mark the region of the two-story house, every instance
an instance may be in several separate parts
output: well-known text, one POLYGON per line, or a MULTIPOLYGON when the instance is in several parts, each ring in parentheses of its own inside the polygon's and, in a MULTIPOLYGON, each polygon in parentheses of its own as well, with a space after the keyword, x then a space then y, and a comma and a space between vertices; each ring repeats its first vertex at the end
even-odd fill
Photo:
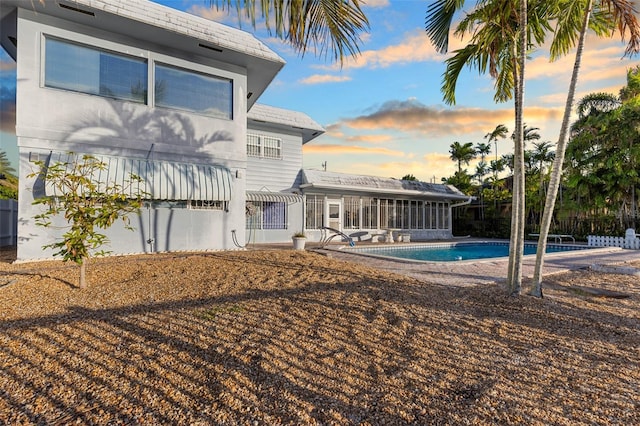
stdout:
POLYGON ((34 219, 42 207, 33 204, 34 198, 56 195, 45 174, 31 177, 38 163, 72 162, 86 153, 97 157, 108 166, 100 181, 124 183, 131 172, 141 177, 146 198, 142 211, 131 221, 137 232, 133 233, 118 223, 106 231, 113 254, 240 248, 248 243, 287 242, 293 233, 302 230, 317 239, 325 225, 351 233, 395 229, 410 231, 414 238, 441 238, 451 236, 451 207, 469 197, 448 186, 302 170, 302 146, 325 132, 322 127, 303 113, 255 104, 283 66, 284 60, 249 33, 145 0, 66 0, 38 1, 4 0, 0 4, 0 44, 17 61, 17 90, 16 133, 19 151, 18 256, 19 260, 49 258, 54 254, 41 248, 60 237, 65 223, 61 216, 51 228, 36 227, 34 219))

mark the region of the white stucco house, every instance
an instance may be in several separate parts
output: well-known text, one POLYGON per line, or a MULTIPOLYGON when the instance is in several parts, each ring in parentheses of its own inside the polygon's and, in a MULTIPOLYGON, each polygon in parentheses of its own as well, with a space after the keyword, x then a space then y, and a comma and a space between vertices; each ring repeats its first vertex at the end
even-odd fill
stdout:
POLYGON ((41 248, 61 236, 61 229, 35 227, 34 217, 41 208, 32 204, 36 197, 55 196, 45 176, 31 177, 37 160, 47 162, 68 161, 70 153, 95 155, 109 166, 102 180, 122 182, 130 172, 141 176, 147 197, 143 210, 132 221, 134 233, 117 224, 107 231, 113 254, 242 248, 247 243, 287 242, 294 232, 304 230, 312 240, 327 226, 360 236, 388 228, 410 233, 414 239, 451 238, 451 208, 470 199, 451 186, 302 169, 302 147, 324 133, 323 127, 305 114, 255 103, 285 64, 284 60, 249 33, 144 0, 51 0, 43 1, 3 0, 0 4, 0 40, 3 48, 17 61, 16 133, 19 151, 18 260, 50 258, 53 253, 41 248))

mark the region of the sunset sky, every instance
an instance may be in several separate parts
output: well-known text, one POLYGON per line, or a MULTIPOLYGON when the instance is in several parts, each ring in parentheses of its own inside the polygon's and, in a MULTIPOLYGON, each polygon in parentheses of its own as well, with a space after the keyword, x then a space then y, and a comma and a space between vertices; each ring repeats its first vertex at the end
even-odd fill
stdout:
MULTIPOLYGON (((486 142, 483 136, 501 123, 513 130, 513 103, 495 104, 493 100, 493 81, 487 76, 481 76, 474 70, 465 71, 458 83, 456 106, 444 105, 440 89, 445 57, 435 52, 424 32, 425 12, 429 1, 368 0, 364 10, 370 22, 370 32, 363 35, 360 56, 346 60, 342 67, 310 52, 302 57, 260 25, 255 30, 245 22, 240 27, 251 32, 287 61, 287 65, 257 102, 277 107, 302 111, 324 126, 327 133, 304 146, 304 167, 320 169, 325 161, 330 171, 398 178, 410 173, 423 181, 437 180, 455 173, 455 163, 449 159, 449 146, 454 142, 486 142)), ((526 100, 525 123, 531 127, 538 127, 544 141, 556 142, 574 58, 572 54, 550 64, 547 46, 533 53, 527 64, 525 94, 526 100)), ((622 59, 624 47, 618 34, 610 39, 588 38, 577 91, 577 100, 588 93, 605 92, 616 94, 626 81, 626 70, 638 64, 638 58, 622 59)), ((6 151, 12 160, 18 158, 15 143, 15 63, 3 50, 0 55, 0 83, 1 119, 0 150, 6 151)), ((155 0, 162 4, 236 27, 239 19, 209 6, 209 0, 155 0)), ((513 151, 510 138, 498 141, 498 156, 513 151)), ((461 41, 453 40, 452 49, 463 46, 461 41)), ((472 173, 475 167, 473 162, 467 169, 472 173)))

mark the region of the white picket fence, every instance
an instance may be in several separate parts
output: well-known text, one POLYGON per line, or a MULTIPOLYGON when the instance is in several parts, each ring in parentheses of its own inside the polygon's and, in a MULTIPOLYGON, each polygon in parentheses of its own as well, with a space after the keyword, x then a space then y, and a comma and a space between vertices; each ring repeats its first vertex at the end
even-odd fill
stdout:
POLYGON ((17 222, 18 204, 16 200, 6 199, 0 199, 0 247, 9 246, 15 246, 17 243, 17 222))
POLYGON ((640 239, 633 229, 628 229, 626 233, 625 237, 597 236, 589 235, 587 238, 588 246, 595 247, 619 247, 629 249, 640 249, 640 239))

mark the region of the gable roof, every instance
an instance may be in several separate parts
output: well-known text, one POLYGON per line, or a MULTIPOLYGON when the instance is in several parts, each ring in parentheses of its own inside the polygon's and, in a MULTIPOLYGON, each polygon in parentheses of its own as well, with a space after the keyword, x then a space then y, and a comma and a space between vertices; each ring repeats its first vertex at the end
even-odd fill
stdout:
POLYGON ((258 125, 260 124, 280 128, 292 128, 302 133, 303 144, 319 136, 325 132, 324 128, 305 113, 259 104, 254 104, 252 108, 247 112, 248 125, 254 124, 258 125))
MULTIPOLYGON (((250 33, 156 3, 146 0, 74 0, 46 1, 2 0, 0 16, 4 28, 16 27, 13 22, 16 8, 31 10, 39 14, 53 16, 92 27, 180 50, 226 63, 234 64, 247 69, 248 101, 249 108, 272 81, 285 63, 283 59, 250 33)), ((14 57, 15 49, 8 37, 18 35, 2 30, 2 44, 14 57)))
POLYGON ((299 188, 306 189, 318 189, 329 190, 352 191, 381 194, 397 195, 454 200, 468 200, 472 198, 451 185, 412 181, 361 175, 346 174, 305 168, 302 172, 302 183, 299 188))

